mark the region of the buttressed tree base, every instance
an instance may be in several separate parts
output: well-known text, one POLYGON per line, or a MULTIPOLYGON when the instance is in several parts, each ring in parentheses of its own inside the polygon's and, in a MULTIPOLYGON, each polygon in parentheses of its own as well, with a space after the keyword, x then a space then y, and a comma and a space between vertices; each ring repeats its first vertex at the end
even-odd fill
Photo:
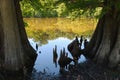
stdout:
POLYGON ((15 72, 19 71, 26 72, 30 70, 33 66, 36 59, 37 53, 36 55, 35 51, 30 45, 27 38, 26 32, 25 32, 23 20, 20 8, 19 1, 20 0, 0 0, 0 69, 3 71, 15 72))
POLYGON ((87 47, 85 54, 87 56, 97 63, 98 64, 103 64, 105 66, 109 66, 107 67, 114 68, 119 67, 120 61, 120 8, 118 8, 120 1, 118 0, 104 0, 104 4, 102 12, 103 12, 103 13, 100 19, 99 20, 95 31, 90 42, 87 47))

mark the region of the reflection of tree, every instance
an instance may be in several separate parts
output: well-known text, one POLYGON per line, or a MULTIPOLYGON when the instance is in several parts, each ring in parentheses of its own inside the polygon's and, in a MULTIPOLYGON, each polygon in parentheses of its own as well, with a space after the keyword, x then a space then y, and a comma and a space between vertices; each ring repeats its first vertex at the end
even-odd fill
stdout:
MULTIPOLYGON (((91 36, 93 31, 88 31, 81 33, 77 34, 79 33, 69 32, 67 32, 61 31, 57 29, 53 30, 48 30, 47 32, 40 30, 35 31, 31 31, 30 35, 31 34, 33 35, 28 36, 34 38, 35 40, 36 41, 41 43, 42 44, 47 44, 48 42, 48 40, 53 40, 59 37, 65 37, 69 39, 73 39, 76 35, 81 36, 79 35, 84 35, 86 37, 90 37, 91 36)), ((29 35, 29 34, 28 33, 28 35, 29 35)))
POLYGON ((36 32, 33 31, 31 36, 29 36, 35 39, 35 41, 40 41, 41 44, 47 44, 48 42, 49 36, 46 32, 40 31, 34 31, 36 32))
POLYGON ((28 27, 26 27, 26 30, 29 37, 33 38, 37 41, 40 41, 41 44, 45 44, 48 43, 47 40, 51 40, 55 39, 59 37, 65 37, 69 39, 73 39, 76 35, 78 36, 83 35, 87 36, 92 35, 94 28, 95 30, 95 25, 97 21, 94 20, 96 19, 85 19, 87 18, 81 19, 77 19, 73 21, 69 19, 65 18, 28 18, 30 19, 26 18, 24 20, 28 23, 28 27))

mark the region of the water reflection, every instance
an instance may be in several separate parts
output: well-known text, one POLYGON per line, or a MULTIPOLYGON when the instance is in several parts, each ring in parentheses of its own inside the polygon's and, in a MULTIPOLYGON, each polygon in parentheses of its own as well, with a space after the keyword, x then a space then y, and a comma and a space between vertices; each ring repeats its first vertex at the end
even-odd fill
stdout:
POLYGON ((48 44, 48 40, 53 40, 57 38, 55 37, 66 37, 70 39, 72 39, 76 36, 74 35, 83 35, 89 37, 91 37, 92 33, 93 33, 96 26, 97 21, 95 20, 97 19, 86 19, 88 18, 82 19, 75 19, 74 21, 66 18, 24 18, 24 21, 28 24, 28 28, 27 26, 26 29, 27 34, 30 38, 34 38, 36 42, 37 41, 40 41, 41 43, 41 45, 48 44))
MULTIPOLYGON (((59 74, 59 67, 55 67, 55 65, 53 63, 53 48, 57 49, 56 50, 56 54, 57 53, 59 58, 60 54, 61 48, 62 50, 64 46, 65 50, 65 52, 68 53, 68 57, 72 58, 72 57, 68 50, 67 49, 68 44, 73 40, 70 40, 70 39, 63 37, 59 37, 59 38, 52 40, 48 40, 48 44, 47 44, 40 46, 39 45, 40 44, 42 44, 34 41, 34 39, 29 39, 30 43, 33 47, 35 50, 36 48, 36 43, 38 44, 38 49, 37 53, 38 55, 38 56, 35 63, 34 67, 37 71, 38 72, 45 72, 50 73, 59 74), (57 48, 55 48, 55 45, 57 45, 57 48), (39 50, 41 53, 42 54, 39 54, 39 50)), ((82 54, 78 62, 80 63, 81 62, 85 61, 85 58, 82 54)), ((56 62, 58 62, 57 58, 56 57, 56 62)), ((84 46, 81 47, 84 48, 84 46)), ((57 66, 57 63, 56 64, 57 66)))
POLYGON ((58 56, 57 51, 57 46, 56 44, 54 49, 53 47, 53 64, 54 62, 56 69, 57 67, 57 60, 58 56))

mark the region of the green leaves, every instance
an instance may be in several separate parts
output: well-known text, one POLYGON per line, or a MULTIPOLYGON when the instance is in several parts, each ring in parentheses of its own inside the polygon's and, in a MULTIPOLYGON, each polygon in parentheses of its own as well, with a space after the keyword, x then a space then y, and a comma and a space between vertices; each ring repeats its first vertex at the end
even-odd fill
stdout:
POLYGON ((53 16, 57 16, 57 13, 54 8, 55 8, 54 5, 57 0, 22 0, 21 3, 21 7, 23 14, 24 17, 29 17, 27 16, 32 17, 46 17, 53 16))
POLYGON ((96 7, 99 6, 99 2, 100 3, 104 0, 22 0, 21 3, 21 7, 23 14, 24 17, 70 17, 68 18, 74 17, 72 18, 80 17, 84 15, 85 16, 94 16, 95 12, 99 10, 96 10, 96 7))

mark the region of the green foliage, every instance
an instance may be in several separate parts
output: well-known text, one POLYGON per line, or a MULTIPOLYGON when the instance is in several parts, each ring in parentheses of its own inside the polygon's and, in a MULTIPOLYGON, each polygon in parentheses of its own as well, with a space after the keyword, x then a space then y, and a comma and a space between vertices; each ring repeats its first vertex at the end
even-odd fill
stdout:
POLYGON ((25 0, 23 0, 21 3, 21 9, 23 13, 21 14, 25 17, 33 17, 34 15, 34 9, 31 5, 29 1, 25 0))
POLYGON ((91 17, 98 16, 100 13, 101 9, 95 8, 99 6, 97 5, 104 0, 22 0, 20 4, 21 4, 21 8, 23 13, 23 17, 65 17, 72 18, 81 17, 82 14, 82 18, 84 16, 91 17), (96 16, 96 12, 97 10, 97 14, 96 16))
POLYGON ((28 27, 28 23, 24 21, 25 28, 26 27, 28 27))
POLYGON ((21 4, 21 8, 23 13, 23 17, 29 17, 27 16, 32 17, 56 17, 57 15, 57 13, 55 9, 55 2, 58 0, 22 0, 20 4, 21 4))
POLYGON ((102 1, 100 0, 72 0, 68 2, 67 1, 66 5, 71 15, 71 11, 73 15, 74 12, 74 16, 75 18, 78 17, 82 17, 80 16, 84 17, 82 16, 89 17, 94 17, 99 15, 101 10, 102 9, 98 9, 98 5, 96 5, 102 1), (98 14, 98 12, 99 12, 99 13, 98 14), (97 13, 97 14, 96 15, 96 13, 97 13))
POLYGON ((56 10, 59 17, 66 16, 68 11, 66 6, 65 3, 60 3, 59 5, 58 3, 56 10))

